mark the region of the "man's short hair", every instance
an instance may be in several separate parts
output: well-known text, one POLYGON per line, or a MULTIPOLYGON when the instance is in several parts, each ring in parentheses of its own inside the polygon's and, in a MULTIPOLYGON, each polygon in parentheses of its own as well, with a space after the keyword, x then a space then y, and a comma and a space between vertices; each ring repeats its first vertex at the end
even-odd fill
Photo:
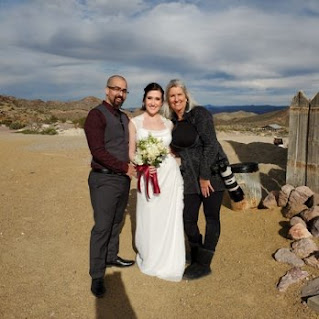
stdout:
POLYGON ((110 86, 111 83, 113 79, 118 78, 119 78, 126 82, 127 83, 126 79, 122 76, 120 75, 112 75, 112 76, 108 78, 106 85, 106 87, 110 86))

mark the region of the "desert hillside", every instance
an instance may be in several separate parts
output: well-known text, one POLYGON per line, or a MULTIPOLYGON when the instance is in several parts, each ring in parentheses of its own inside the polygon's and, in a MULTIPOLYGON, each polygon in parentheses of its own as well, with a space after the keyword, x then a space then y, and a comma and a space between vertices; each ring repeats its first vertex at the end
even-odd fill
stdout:
POLYGON ((214 119, 216 123, 217 121, 221 123, 224 122, 236 120, 237 121, 246 118, 247 118, 258 115, 256 113, 243 111, 239 111, 235 112, 222 112, 214 114, 214 119))
MULTIPOLYGON (((92 96, 81 99, 82 100, 64 102, 60 101, 43 101, 39 99, 33 100, 20 99, 10 96, 0 95, 0 124, 4 124, 16 129, 32 125, 37 122, 40 125, 44 123, 49 124, 68 121, 75 123, 83 122, 89 110, 100 103, 102 100, 92 96)), ((261 114, 260 115, 250 112, 241 111, 235 112, 225 112, 214 114, 214 120, 217 130, 226 131, 236 130, 243 131, 252 131, 256 133, 263 131, 263 127, 273 124, 279 125, 283 128, 279 131, 282 135, 286 135, 289 122, 289 108, 283 110, 261 114)), ((138 115, 141 111, 137 108, 134 110, 126 110, 129 116, 133 116, 138 115)))
POLYGON ((81 99, 82 100, 64 102, 60 101, 48 101, 46 102, 39 99, 35 100, 20 99, 10 96, 0 95, 0 122, 16 122, 18 121, 23 123, 38 122, 44 122, 53 117, 62 120, 76 120, 80 118, 85 117, 89 110, 100 103, 102 100, 92 96, 81 99))
POLYGON ((214 115, 215 121, 218 124, 239 124, 241 125, 255 123, 260 126, 263 125, 267 125, 275 123, 282 126, 287 127, 289 126, 289 108, 288 108, 277 111, 275 111, 262 114, 256 114, 249 112, 243 112, 225 113, 229 116, 224 116, 224 113, 219 113, 214 115))

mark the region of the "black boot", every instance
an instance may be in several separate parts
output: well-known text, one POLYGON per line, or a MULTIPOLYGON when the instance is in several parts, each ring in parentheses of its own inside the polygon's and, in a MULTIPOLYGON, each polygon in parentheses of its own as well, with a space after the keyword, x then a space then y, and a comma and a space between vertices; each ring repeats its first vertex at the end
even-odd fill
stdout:
POLYGON ((197 244, 195 245, 190 245, 190 250, 189 254, 186 254, 186 262, 187 264, 191 264, 195 262, 197 260, 198 250, 199 245, 197 244))
POLYGON ((202 245, 202 236, 201 233, 199 239, 197 243, 189 242, 190 252, 186 252, 186 262, 187 264, 191 264, 195 262, 197 259, 198 251, 198 247, 201 247, 202 245))
POLYGON ((208 250, 198 246, 197 257, 196 261, 186 268, 184 272, 183 279, 189 280, 198 279, 211 273, 210 265, 214 254, 214 251, 208 250))

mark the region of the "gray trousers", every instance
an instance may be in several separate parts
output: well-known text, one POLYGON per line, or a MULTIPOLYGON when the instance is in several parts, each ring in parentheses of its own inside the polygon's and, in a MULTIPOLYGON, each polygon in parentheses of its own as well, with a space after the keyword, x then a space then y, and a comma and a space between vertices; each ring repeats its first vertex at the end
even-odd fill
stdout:
POLYGON ((121 225, 128 200, 130 187, 130 179, 127 175, 107 174, 90 171, 88 181, 90 192, 91 202, 94 214, 94 225, 91 231, 90 246, 90 275, 93 279, 97 278, 104 277, 107 262, 116 260, 119 249, 119 237, 121 225))

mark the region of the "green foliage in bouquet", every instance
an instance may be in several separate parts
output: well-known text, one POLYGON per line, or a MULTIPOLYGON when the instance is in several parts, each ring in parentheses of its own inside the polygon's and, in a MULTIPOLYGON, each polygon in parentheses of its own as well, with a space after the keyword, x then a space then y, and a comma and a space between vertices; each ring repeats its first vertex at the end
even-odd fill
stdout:
POLYGON ((169 148, 164 145, 162 140, 152 136, 150 133, 147 138, 138 140, 136 147, 136 152, 135 156, 134 161, 137 165, 149 165, 157 167, 161 164, 169 152, 169 148))

